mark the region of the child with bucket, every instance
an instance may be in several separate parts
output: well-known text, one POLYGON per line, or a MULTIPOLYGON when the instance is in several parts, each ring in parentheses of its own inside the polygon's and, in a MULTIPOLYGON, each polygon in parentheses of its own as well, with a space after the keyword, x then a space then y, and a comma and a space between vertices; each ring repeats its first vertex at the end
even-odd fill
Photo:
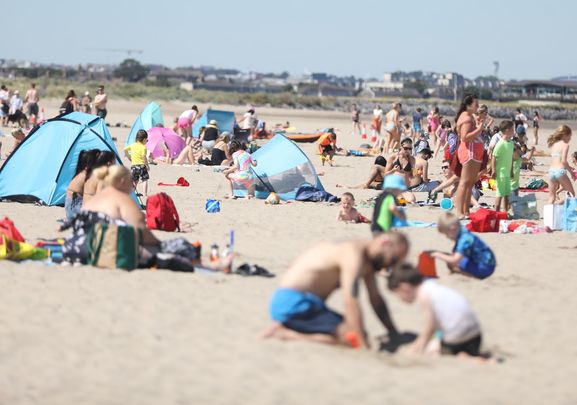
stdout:
POLYGON ((457 216, 449 212, 444 212, 440 217, 438 221, 438 231, 446 236, 451 240, 455 241, 455 245, 452 253, 447 253, 436 251, 430 253, 431 257, 446 262, 451 272, 463 274, 480 279, 484 279, 493 274, 496 266, 496 260, 493 251, 477 236, 461 226, 457 216))
POLYGON ((383 191, 376 201, 371 227, 372 234, 377 234, 383 232, 389 232, 396 222, 401 221, 406 221, 406 216, 403 210, 398 207, 398 198, 407 188, 403 175, 392 174, 385 177, 383 184, 383 191))

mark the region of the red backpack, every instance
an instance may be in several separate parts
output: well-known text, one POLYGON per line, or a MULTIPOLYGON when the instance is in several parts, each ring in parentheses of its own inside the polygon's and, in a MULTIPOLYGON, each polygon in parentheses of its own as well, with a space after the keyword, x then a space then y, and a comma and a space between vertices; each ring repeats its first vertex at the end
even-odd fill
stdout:
POLYGON ((165 193, 159 193, 151 196, 147 199, 146 208, 146 224, 149 229, 155 229, 172 232, 176 230, 180 231, 179 224, 179 216, 173 201, 171 197, 165 193))
POLYGON ((9 238, 21 242, 25 242, 25 240, 19 231, 11 220, 6 216, 4 219, 0 221, 0 234, 4 234, 9 238))

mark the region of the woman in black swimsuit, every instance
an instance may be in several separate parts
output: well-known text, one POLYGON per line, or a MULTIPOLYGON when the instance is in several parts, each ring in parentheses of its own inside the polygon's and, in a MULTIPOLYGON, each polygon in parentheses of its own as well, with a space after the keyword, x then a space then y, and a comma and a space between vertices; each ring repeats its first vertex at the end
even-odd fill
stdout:
POLYGON ((225 166, 230 165, 232 159, 230 155, 228 144, 230 141, 230 133, 225 130, 217 139, 211 153, 211 166, 225 166))

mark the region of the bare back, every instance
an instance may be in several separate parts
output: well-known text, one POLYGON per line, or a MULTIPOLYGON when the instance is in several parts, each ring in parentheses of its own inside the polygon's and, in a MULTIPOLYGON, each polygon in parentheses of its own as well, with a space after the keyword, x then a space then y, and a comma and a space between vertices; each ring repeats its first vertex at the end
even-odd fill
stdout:
POLYGON ((366 257, 364 242, 343 242, 341 243, 322 243, 317 245, 303 254, 294 261, 281 281, 280 287, 310 292, 324 299, 339 287, 343 271, 357 271, 359 279, 366 274, 371 268, 366 257))

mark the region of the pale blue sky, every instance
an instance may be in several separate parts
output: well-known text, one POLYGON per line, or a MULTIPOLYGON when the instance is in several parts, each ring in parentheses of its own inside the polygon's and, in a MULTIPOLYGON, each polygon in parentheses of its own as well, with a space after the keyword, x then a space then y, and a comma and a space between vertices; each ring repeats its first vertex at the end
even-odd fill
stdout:
POLYGON ((498 0, 460 1, 454 0, 420 1, 355 0, 348 2, 304 0, 277 1, 273 0, 203 0, 120 0, 60 1, 28 0, 19 5, 13 1, 0 6, 4 38, 0 46, 0 57, 59 63, 118 63, 127 56, 123 53, 89 51, 88 48, 131 48, 144 50, 143 54, 134 56, 142 62, 164 64, 168 66, 207 65, 235 68, 245 71, 302 73, 308 71, 381 78, 383 72, 399 70, 457 71, 471 78, 492 73, 495 59, 501 63, 500 77, 508 79, 546 79, 555 76, 577 74, 575 19, 577 15, 577 2, 566 0, 498 0))

